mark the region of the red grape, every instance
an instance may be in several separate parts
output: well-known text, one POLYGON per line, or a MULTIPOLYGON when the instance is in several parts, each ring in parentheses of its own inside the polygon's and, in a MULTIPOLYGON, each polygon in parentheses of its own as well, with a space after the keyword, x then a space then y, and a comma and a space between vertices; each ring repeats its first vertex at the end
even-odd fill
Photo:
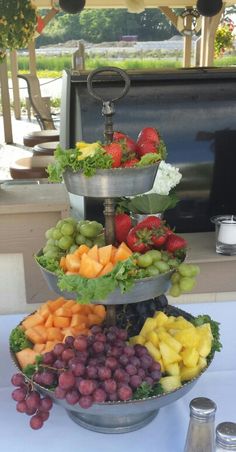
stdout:
POLYGON ((40 410, 43 411, 50 411, 52 407, 53 403, 52 399, 50 397, 46 396, 42 398, 41 397, 40 404, 40 410))
POLYGON ((133 347, 128 345, 126 345, 123 350, 123 353, 127 355, 129 357, 130 357, 135 355, 135 351, 133 347))
POLYGON ((103 366, 102 366, 98 368, 98 375, 99 379, 103 381, 104 380, 110 379, 111 377, 111 369, 107 367, 103 366))
POLYGON ((51 351, 52 352, 47 352, 42 355, 42 360, 43 364, 50 365, 52 365, 56 359, 56 355, 51 351))
POLYGON ((72 405, 76 405, 74 404, 78 403, 79 399, 80 399, 80 395, 77 389, 73 388, 74 389, 70 389, 66 394, 65 398, 67 402, 68 403, 72 405))
POLYGON ((110 394, 115 392, 117 388, 117 384, 115 380, 111 378, 112 379, 108 379, 104 381, 104 388, 107 393, 110 394))
POLYGON ((82 408, 86 409, 90 407, 93 403, 93 399, 92 397, 88 395, 89 396, 82 396, 79 400, 79 404, 82 408))
POLYGON ((55 345, 53 349, 53 351, 56 356, 60 356, 65 349, 65 345, 61 343, 59 343, 55 345))
POLYGON ((65 345, 70 346, 68 347, 73 347, 74 341, 74 337, 72 336, 66 336, 65 341, 64 340, 65 345))
POLYGON ((19 388, 15 389, 12 393, 12 396, 13 400, 18 401, 16 402, 23 401, 25 398, 27 393, 27 389, 25 387, 23 388, 19 388))
POLYGON ((100 353, 104 351, 104 343, 101 341, 95 341, 92 346, 95 353, 100 353))
POLYGON ((141 376, 140 376, 136 374, 137 375, 132 375, 130 378, 130 379, 129 383, 131 387, 135 389, 139 387, 142 383, 142 379, 141 376))
POLYGON ((88 342, 86 337, 82 336, 79 336, 75 338, 74 343, 74 348, 79 351, 83 352, 83 351, 87 350, 88 342))
POLYGON ((62 387, 58 386, 55 389, 54 394, 57 399, 64 399, 66 395, 66 390, 61 388, 62 387))
POLYGON ((97 378, 98 372, 98 371, 97 367, 92 365, 88 365, 86 368, 86 376, 90 379, 92 378, 93 379, 97 378))
POLYGON ((44 423, 49 417, 50 413, 47 411, 40 411, 40 409, 37 413, 42 419, 44 423))
POLYGON ((16 373, 18 374, 14 374, 11 379, 11 383, 15 386, 24 386, 25 384, 25 379, 21 373, 16 373))
POLYGON ((72 389, 75 384, 75 378, 74 374, 70 371, 69 370, 61 373, 58 380, 59 386, 63 389, 72 389))
POLYGON ((82 379, 79 384, 78 387, 81 394, 85 396, 90 395, 93 393, 96 388, 96 384, 94 380, 88 379, 82 379))
POLYGON ((94 403, 102 403, 106 401, 107 396, 105 390, 101 388, 97 388, 93 393, 93 399, 94 403))
POLYGON ((131 376, 137 374, 137 368, 133 365, 132 364, 128 364, 125 368, 125 369, 128 374, 129 375, 131 376))
POLYGON ((68 348, 64 350, 61 355, 61 359, 66 362, 67 362, 71 359, 75 357, 75 351, 70 348, 68 348))
POLYGON ((77 377, 82 376, 85 374, 85 365, 82 363, 80 362, 78 363, 74 366, 72 370, 74 375, 77 377))
POLYGON ((36 430, 41 428, 43 425, 43 420, 41 416, 39 415, 41 414, 37 414, 33 416, 32 417, 30 420, 30 424, 31 428, 36 430))
POLYGON ((115 357, 109 356, 110 357, 106 358, 105 362, 105 366, 111 369, 111 370, 115 370, 119 365, 117 359, 115 357))
POLYGON ((27 408, 36 410, 39 408, 40 404, 40 394, 38 392, 34 391, 32 391, 28 396, 26 399, 26 402, 27 408))
POLYGON ((131 388, 131 387, 126 384, 123 384, 118 390, 118 396, 120 400, 125 401, 126 401, 132 398, 133 392, 131 388))
POLYGON ((16 410, 21 413, 25 413, 27 409, 26 401, 24 400, 17 402, 16 406, 16 410))

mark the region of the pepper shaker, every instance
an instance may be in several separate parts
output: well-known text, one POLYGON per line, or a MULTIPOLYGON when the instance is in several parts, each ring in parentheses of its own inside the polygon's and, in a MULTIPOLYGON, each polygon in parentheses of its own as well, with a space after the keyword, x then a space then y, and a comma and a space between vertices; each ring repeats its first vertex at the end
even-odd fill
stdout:
POLYGON ((190 419, 186 439, 185 445, 184 452, 215 452, 215 414, 217 407, 214 401, 210 399, 204 397, 200 397, 192 400, 189 405, 190 411, 190 419))
POLYGON ((236 451, 236 423, 230 422, 223 422, 219 424, 218 424, 216 428, 216 452, 232 451, 236 451))

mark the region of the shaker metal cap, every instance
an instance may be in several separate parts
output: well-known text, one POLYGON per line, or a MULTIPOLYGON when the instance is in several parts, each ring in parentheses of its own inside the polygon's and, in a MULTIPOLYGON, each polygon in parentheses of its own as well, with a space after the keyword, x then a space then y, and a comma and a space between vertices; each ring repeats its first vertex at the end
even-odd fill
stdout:
POLYGON ((236 446, 236 423, 230 422, 221 422, 216 428, 216 442, 220 445, 224 446, 222 445, 236 446))
POLYGON ((214 416, 217 408, 217 406, 214 401, 210 400, 212 399, 201 397, 199 397, 192 400, 189 405, 190 409, 190 415, 196 418, 201 419, 208 418, 214 416))

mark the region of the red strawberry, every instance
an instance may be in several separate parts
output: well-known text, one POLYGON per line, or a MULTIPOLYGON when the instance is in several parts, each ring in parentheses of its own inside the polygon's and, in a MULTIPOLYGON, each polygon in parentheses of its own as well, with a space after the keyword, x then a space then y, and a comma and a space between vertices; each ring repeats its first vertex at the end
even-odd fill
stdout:
POLYGON ((146 228, 145 228, 141 230, 136 230, 136 226, 129 231, 126 241, 126 242, 130 249, 135 252, 144 253, 149 250, 151 249, 151 243, 152 245, 151 236, 151 232, 146 228))
POLYGON ((124 163, 121 165, 124 167, 132 167, 136 165, 139 161, 137 158, 133 158, 133 159, 128 160, 124 163))
POLYGON ((136 226, 136 230, 142 229, 145 228, 149 229, 158 228, 161 226, 162 222, 163 221, 159 218, 153 215, 149 215, 151 216, 148 216, 143 220, 139 222, 136 226))
POLYGON ((122 147, 119 143, 113 142, 105 146, 104 147, 104 148, 109 155, 111 155, 111 156, 113 160, 112 167, 115 168, 116 168, 121 166, 122 154, 122 147))
POLYGON ((150 127, 146 127, 142 129, 138 136, 137 140, 137 144, 139 145, 145 141, 150 141, 156 143, 156 145, 159 145, 160 141, 160 135, 156 128, 150 127))
POLYGON ((115 236, 116 240, 118 243, 125 242, 127 238, 127 236, 129 232, 132 227, 132 223, 131 219, 129 215, 125 213, 115 214, 115 236))
MULTIPOLYGON (((137 148, 137 153, 140 158, 144 155, 149 153, 153 153, 158 154, 159 152, 158 146, 156 143, 149 141, 144 141, 140 143, 137 148)), ((160 159, 162 158, 160 153, 160 159)))
POLYGON ((119 131, 114 131, 113 136, 113 141, 118 141, 118 142, 122 141, 126 144, 127 150, 130 153, 134 153, 135 155, 137 144, 136 146, 136 142, 127 135, 119 131))
POLYGON ((169 235, 169 236, 165 244, 165 248, 167 251, 176 255, 177 252, 177 254, 181 254, 183 255, 186 251, 187 244, 186 240, 179 236, 173 233, 174 234, 169 235))

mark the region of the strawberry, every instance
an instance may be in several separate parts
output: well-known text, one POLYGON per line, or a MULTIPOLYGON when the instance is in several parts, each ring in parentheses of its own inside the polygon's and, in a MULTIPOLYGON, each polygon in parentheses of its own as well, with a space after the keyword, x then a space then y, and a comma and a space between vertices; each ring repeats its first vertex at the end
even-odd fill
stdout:
POLYGON ((136 165, 139 161, 137 158, 133 158, 133 159, 128 160, 124 163, 121 165, 124 167, 132 167, 136 165))
MULTIPOLYGON (((137 153, 140 158, 144 155, 149 153, 153 153, 158 154, 159 152, 158 146, 156 143, 149 141, 144 141, 140 143, 137 148, 137 153)), ((161 158, 161 153, 160 156, 160 161, 162 157, 161 158)))
POLYGON ((163 221, 159 218, 153 215, 149 215, 151 216, 148 216, 143 220, 139 222, 136 226, 136 230, 142 229, 145 228, 149 229, 158 228, 161 226, 162 222, 163 221))
POLYGON ((122 141, 125 145, 126 143, 127 151, 130 153, 134 153, 135 155, 137 144, 136 146, 136 142, 127 135, 119 131, 114 131, 113 136, 113 141, 118 141, 118 142, 122 141))
POLYGON ((146 141, 150 141, 154 143, 158 146, 160 142, 160 135, 156 128, 150 127, 144 127, 140 132, 137 139, 137 144, 139 145, 142 143, 146 141))
POLYGON ((176 256, 183 257, 183 255, 185 255, 187 244, 186 240, 176 234, 172 233, 174 234, 169 235, 168 239, 167 239, 165 244, 165 248, 168 252, 172 253, 176 256))
POLYGON ((141 230, 137 230, 134 226, 129 232, 126 241, 127 244, 132 251, 142 253, 142 254, 151 249, 151 243, 152 245, 151 236, 151 232, 146 228, 145 228, 141 230))
POLYGON ((125 242, 127 238, 127 236, 129 232, 132 227, 132 223, 131 219, 129 215, 125 213, 115 214, 115 236, 116 240, 118 243, 125 242))
POLYGON ((113 161, 112 166, 114 168, 120 167, 121 166, 122 154, 122 147, 119 143, 113 142, 105 146, 104 147, 104 148, 109 155, 111 155, 113 161))

